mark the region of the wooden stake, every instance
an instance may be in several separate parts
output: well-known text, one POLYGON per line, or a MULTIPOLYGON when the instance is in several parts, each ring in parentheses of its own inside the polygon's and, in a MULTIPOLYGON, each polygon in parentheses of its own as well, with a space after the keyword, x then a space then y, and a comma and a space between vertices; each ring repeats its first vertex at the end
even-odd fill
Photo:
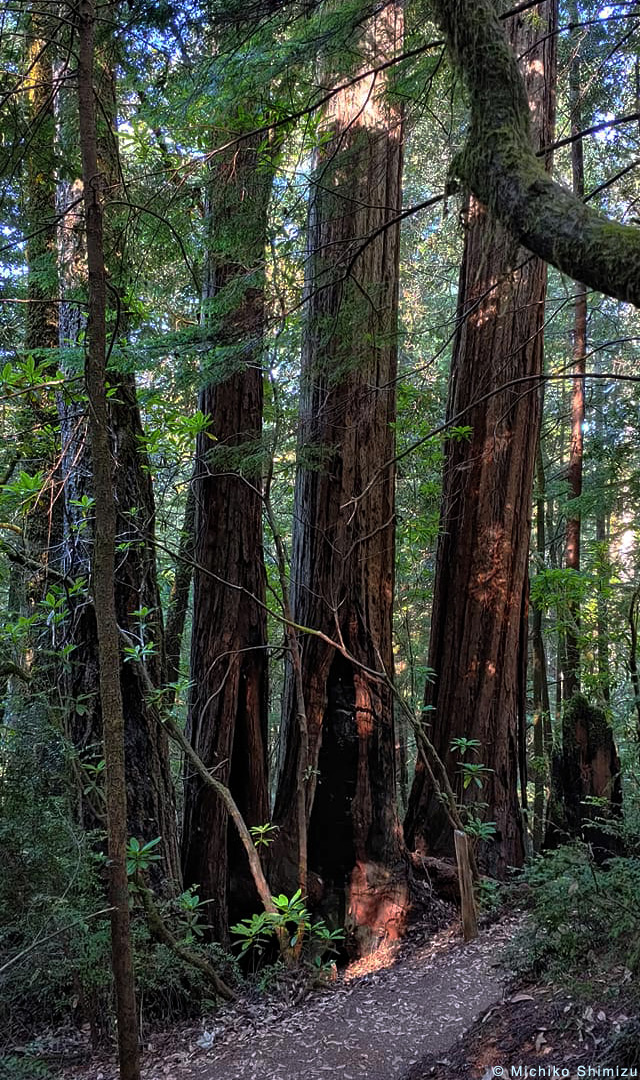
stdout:
POLYGON ((468 835, 459 829, 454 831, 455 848, 458 870, 460 890, 463 933, 464 941, 470 941, 478 937, 477 913, 473 889, 473 882, 470 858, 468 835))

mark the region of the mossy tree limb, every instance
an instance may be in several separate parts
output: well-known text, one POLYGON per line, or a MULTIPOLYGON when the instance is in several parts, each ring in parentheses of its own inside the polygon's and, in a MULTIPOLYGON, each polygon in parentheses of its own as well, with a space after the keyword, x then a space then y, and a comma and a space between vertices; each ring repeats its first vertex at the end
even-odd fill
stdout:
POLYGON ((432 0, 432 11, 445 36, 451 59, 462 75, 470 100, 470 122, 466 144, 454 163, 454 174, 527 248, 571 277, 614 298, 640 305, 640 229, 611 221, 548 176, 533 149, 527 97, 515 54, 505 36, 493 0, 432 0))

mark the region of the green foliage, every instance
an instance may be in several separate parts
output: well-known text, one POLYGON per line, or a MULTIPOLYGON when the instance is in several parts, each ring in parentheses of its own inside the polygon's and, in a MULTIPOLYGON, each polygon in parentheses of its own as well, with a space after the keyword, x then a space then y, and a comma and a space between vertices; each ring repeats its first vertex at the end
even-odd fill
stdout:
POLYGON ((475 842, 482 841, 486 842, 492 840, 496 832, 496 823, 491 821, 484 821, 473 815, 467 813, 466 820, 464 824, 464 830, 467 834, 475 842))
POLYGON ((147 870, 152 863, 161 861, 161 855, 153 850, 162 842, 162 837, 158 837, 142 845, 135 837, 131 837, 128 842, 126 856, 126 864, 127 874, 132 877, 147 870))
POLYGON ((275 938, 284 938, 292 954, 317 968, 321 968, 325 961, 326 954, 336 953, 336 944, 345 937, 341 929, 331 930, 322 919, 313 922, 299 889, 290 899, 284 894, 271 897, 277 911, 256 913, 232 927, 230 931, 238 937, 241 957, 251 952, 256 960, 256 968, 275 938))
POLYGON ((504 887, 502 883, 490 878, 482 877, 475 887, 475 895, 478 905, 480 911, 488 915, 493 915, 499 912, 502 908, 504 897, 504 887))
POLYGON ((546 854, 534 860, 521 875, 526 887, 525 898, 530 913, 529 922, 509 951, 509 960, 519 971, 539 978, 542 974, 559 981, 570 980, 587 988, 591 978, 612 967, 621 966, 636 977, 640 969, 640 859, 636 857, 616 857, 602 867, 595 863, 588 845, 576 843, 546 854))
POLYGON ((493 771, 488 767, 481 763, 463 762, 460 763, 459 771, 462 773, 464 791, 473 784, 481 790, 487 773, 493 771))
POLYGON ((54 1075, 46 1065, 29 1054, 19 1057, 12 1055, 0 1057, 0 1074, 10 1080, 46 1080, 54 1075))
POLYGON ((249 831, 256 847, 264 846, 268 847, 276 838, 275 834, 279 831, 279 827, 269 823, 262 824, 264 825, 251 826, 249 831))
MULTIPOLYGON (((135 972, 138 991, 143 1001, 147 1019, 165 1023, 180 1019, 200 1016, 217 1008, 218 1004, 211 992, 211 984, 202 973, 180 959, 167 946, 150 941, 146 926, 137 918, 134 925, 135 972)), ((195 941, 186 935, 181 939, 189 945, 190 949, 209 961, 227 982, 237 986, 242 983, 243 977, 236 959, 218 944, 195 941)))
POLYGON ((481 742, 476 739, 472 739, 464 737, 453 738, 451 742, 451 752, 457 752, 461 758, 470 750, 476 753, 481 746, 481 742))

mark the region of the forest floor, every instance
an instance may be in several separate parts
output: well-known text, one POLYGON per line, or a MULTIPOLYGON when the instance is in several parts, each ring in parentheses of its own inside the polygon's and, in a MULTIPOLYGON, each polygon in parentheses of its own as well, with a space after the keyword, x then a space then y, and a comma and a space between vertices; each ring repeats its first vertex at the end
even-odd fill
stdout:
POLYGON ((638 1023, 631 1018, 638 1009, 631 1000, 625 1008, 624 998, 614 1000, 604 992, 599 1003, 594 997, 589 1002, 550 985, 528 987, 515 993, 502 1002, 491 1006, 472 1028, 445 1053, 431 1052, 411 1068, 404 1080, 489 1080, 502 1077, 563 1077, 571 1079, 640 1075, 635 1069, 640 1065, 640 1048, 638 1023))
MULTIPOLYGON (((294 978, 262 996, 247 996, 197 1024, 179 1024, 167 1031, 144 1034, 143 1080, 324 1080, 332 1073, 335 1080, 489 1080, 493 1077, 593 1077, 634 1075, 628 1067, 640 1067, 640 1023, 637 1019, 637 996, 631 995, 631 974, 625 967, 589 977, 587 998, 577 987, 574 994, 549 984, 519 986, 501 965, 505 948, 523 924, 523 916, 510 914, 483 928, 477 941, 463 944, 458 918, 436 933, 427 920, 413 927, 406 939, 346 968, 330 988, 308 992, 294 978)), ((118 1080, 114 1059, 101 1055, 63 1068, 56 1074, 64 1080, 118 1080)))
MULTIPOLYGON (((482 930, 476 942, 463 944, 458 921, 434 934, 418 925, 402 945, 380 949, 375 957, 349 966, 330 989, 313 993, 297 1004, 242 1003, 199 1027, 180 1028, 145 1040, 144 1080, 325 1080, 330 1073, 338 1080, 399 1080, 427 1054, 442 1058, 482 1012, 503 999, 506 974, 497 967, 503 947, 510 940, 520 920, 507 917, 482 930)), ((95 1059, 91 1064, 63 1070, 64 1080, 116 1080, 115 1064, 95 1059)))

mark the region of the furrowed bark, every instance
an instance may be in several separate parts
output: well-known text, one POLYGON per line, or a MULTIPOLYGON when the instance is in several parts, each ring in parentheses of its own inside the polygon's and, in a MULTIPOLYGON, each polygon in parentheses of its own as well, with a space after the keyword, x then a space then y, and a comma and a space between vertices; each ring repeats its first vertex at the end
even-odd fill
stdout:
MULTIPOLYGON (((541 850, 544 835, 545 791, 548 778, 548 766, 551 747, 546 733, 550 723, 550 707, 545 646, 543 632, 543 614, 541 604, 535 604, 532 611, 531 637, 533 716, 533 765, 532 770, 534 781, 533 826, 533 849, 536 854, 541 850)), ((538 572, 544 569, 546 549, 545 524, 545 471, 541 445, 539 441, 536 464, 536 551, 538 572)))
MULTIPOLYGON (((523 250, 508 232, 473 196, 467 208, 465 244, 459 284, 459 327, 454 346, 450 381, 449 418, 468 408, 466 422, 472 430, 468 439, 453 438, 447 442, 428 665, 437 674, 424 690, 431 739, 469 816, 475 815, 474 802, 488 804, 484 818, 495 823, 495 839, 478 845, 478 860, 496 876, 504 876, 509 865, 520 865, 524 856, 524 837, 517 776, 526 772, 522 760, 526 663, 530 502, 541 406, 535 381, 542 373, 546 265, 523 250), (488 767, 481 786, 463 787, 459 756, 451 740, 471 737, 480 743, 477 760, 488 767), (524 394, 508 385, 511 378, 532 377, 531 391, 524 394), (479 407, 472 404, 488 391, 506 384, 479 407)), ((509 22, 509 34, 518 52, 525 55, 527 87, 534 115, 537 145, 548 145, 554 124, 555 37, 547 32, 555 26, 555 4, 545 3, 539 27, 516 15, 509 22)), ((450 820, 420 758, 418 762, 404 825, 408 846, 430 854, 453 854, 454 839, 450 820)))
MULTIPOLYGON (((573 381, 571 395, 571 437, 568 470, 569 500, 578 500, 582 494, 583 478, 585 399, 585 373, 587 349, 587 288, 582 282, 577 282, 575 287, 573 341, 573 381)), ((563 684, 563 694, 566 701, 580 691, 580 603, 574 600, 569 606, 569 616, 565 641, 565 666, 563 684)), ((567 514, 565 567, 579 573, 581 565, 581 513, 574 501, 567 514)), ((579 44, 575 44, 569 74, 569 99, 572 136, 580 131, 582 126, 579 44)), ((573 193, 580 198, 584 198, 584 159, 582 138, 576 138, 571 147, 573 193)), ((573 1, 569 8, 571 21, 578 22, 577 4, 573 1)))
MULTIPOLYGON (((261 138, 246 139, 231 151, 213 158, 208 193, 208 230, 202 316, 209 349, 205 361, 198 407, 211 423, 198 437, 193 485, 195 498, 191 693, 186 733, 206 766, 230 789, 249 827, 269 821, 267 766, 267 626, 264 606, 266 584, 262 530, 262 446, 264 295, 264 257, 272 173, 260 152, 261 138)), ((228 809, 187 765, 183 831, 183 864, 186 883, 198 882, 203 896, 216 902, 211 905, 211 922, 216 938, 226 940, 229 923, 254 911, 257 898, 234 832, 229 826, 228 809)))
MULTIPOLYGON (((299 707, 297 655, 292 652, 285 685, 279 780, 274 815, 281 830, 270 857, 284 889, 297 881, 302 784, 307 821, 309 881, 318 891, 318 902, 327 917, 348 926, 354 948, 365 953, 385 935, 398 935, 408 907, 408 872, 397 816, 395 792, 395 739, 392 686, 368 672, 393 670, 392 629, 394 525, 394 468, 375 471, 394 456, 398 240, 397 213, 401 205, 402 115, 397 105, 384 98, 384 76, 369 78, 335 94, 322 115, 326 141, 317 153, 309 220, 307 320, 303 352, 295 513, 291 570, 291 606, 295 622, 322 631, 325 641, 311 634, 300 639, 305 709, 299 707), (326 643, 334 638, 360 666, 326 643)), ((389 3, 366 24, 361 41, 367 69, 397 53, 402 41, 402 5, 389 3)))
MULTIPOLYGON (((146 452, 134 374, 110 367, 109 378, 115 392, 108 404, 113 456, 118 548, 116 610, 119 627, 141 643, 154 645, 145 657, 145 668, 157 693, 165 682, 164 637, 155 558, 155 505, 150 463, 146 452), (144 608, 149 612, 144 620, 134 613, 144 608)), ((121 657, 121 678, 124 709, 129 833, 144 842, 162 836, 163 861, 149 869, 152 885, 179 889, 180 877, 175 799, 166 733, 156 725, 139 674, 139 667, 121 657)), ((87 796, 87 767, 102 759, 102 719, 98 689, 96 614, 83 592, 69 598, 70 617, 65 625, 67 643, 74 645, 61 680, 66 707, 65 728, 77 755, 78 816, 86 828, 103 827, 99 792, 87 796)), ((63 570, 70 579, 88 578, 95 526, 91 504, 94 483, 87 443, 87 418, 84 402, 64 393, 58 398, 62 447, 61 469, 64 492, 63 570)), ((86 250, 81 207, 65 214, 59 233, 59 269, 64 300, 61 306, 60 341, 64 365, 64 349, 77 348, 84 328, 82 303, 86 294, 86 250)), ((107 47, 103 39, 96 48, 94 89, 101 106, 96 118, 97 160, 109 196, 118 191, 121 180, 116 124, 117 110, 115 77, 106 62, 107 47)), ((127 335, 126 305, 122 302, 128 279, 126 252, 115 240, 123 220, 112 204, 107 221, 105 251, 109 284, 106 302, 110 315, 118 317, 117 338, 127 335)), ((60 139, 76 130, 69 106, 69 88, 63 83, 59 105, 60 139)), ((60 210, 82 195, 82 183, 77 179, 72 186, 61 186, 60 210)))

